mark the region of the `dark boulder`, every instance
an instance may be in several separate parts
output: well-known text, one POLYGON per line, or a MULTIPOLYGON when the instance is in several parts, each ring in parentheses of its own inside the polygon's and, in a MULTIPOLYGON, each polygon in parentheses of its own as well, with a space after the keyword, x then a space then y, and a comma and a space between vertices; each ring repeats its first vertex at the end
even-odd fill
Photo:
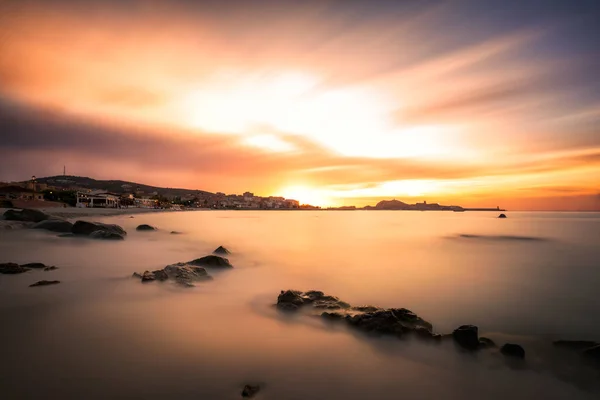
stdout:
POLYGON ((104 231, 113 233, 117 234, 121 236, 125 236, 126 232, 123 228, 118 225, 112 224, 105 224, 97 222, 93 222, 78 220, 80 221, 76 221, 72 228, 71 232, 78 235, 89 235, 97 231, 104 231))
POLYGON ((503 355, 513 357, 524 359, 525 357, 525 350, 520 345, 516 344, 507 343, 502 346, 500 350, 503 355))
POLYGON ((28 286, 32 287, 43 286, 53 285, 61 283, 60 281, 56 280, 42 280, 28 286))
POLYGON ((469 325, 463 325, 458 328, 454 330, 452 334, 454 341, 462 347, 467 349, 474 350, 479 347, 478 328, 477 326, 469 325))
POLYGON ((7 220, 29 222, 40 222, 46 220, 50 218, 50 216, 41 211, 33 209, 23 209, 19 211, 13 209, 7 210, 4 214, 4 219, 7 220))
POLYGON ((118 233, 113 231, 103 230, 96 230, 88 235, 88 237, 92 239, 107 240, 124 240, 124 236, 118 233))
POLYGON ((0 263, 0 274, 16 274, 23 273, 27 271, 29 271, 29 269, 19 265, 20 264, 12 263, 0 263))
POLYGON ((31 229, 41 229, 48 230, 54 232, 67 233, 72 231, 73 224, 68 221, 60 219, 46 219, 48 220, 41 221, 35 224, 31 229))
POLYGON ((220 255, 228 255, 232 253, 226 248, 222 246, 220 246, 214 250, 213 253, 213 254, 220 255))
POLYGON ((189 262, 189 264, 197 266, 213 268, 231 268, 233 267, 230 263, 228 259, 220 256, 214 255, 207 255, 209 256, 202 257, 189 262))
POLYGON ((289 311, 293 311, 297 310, 300 306, 304 304, 304 300, 302 296, 301 297, 302 292, 291 290, 285 290, 287 291, 282 291, 278 297, 277 302, 277 307, 282 310, 289 311))
POLYGON ((260 390, 260 386, 258 385, 245 385, 241 394, 242 397, 247 398, 251 398, 255 396, 260 390))
POLYGON ((596 346, 591 347, 583 351, 584 355, 595 358, 595 359, 600 360, 600 345, 596 345, 596 346))
POLYGON ((504 214, 501 214, 497 217, 500 218, 506 218, 508 217, 504 214))
POLYGON ((154 231, 158 229, 150 225, 144 224, 137 226, 136 230, 139 231, 154 231))

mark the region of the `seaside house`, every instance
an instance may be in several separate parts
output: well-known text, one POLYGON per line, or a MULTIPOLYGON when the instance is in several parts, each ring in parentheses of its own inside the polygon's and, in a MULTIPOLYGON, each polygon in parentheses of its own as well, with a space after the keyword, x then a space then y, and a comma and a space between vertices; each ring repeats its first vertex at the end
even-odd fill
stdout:
POLYGON ((117 194, 99 190, 94 191, 90 191, 89 193, 85 193, 77 192, 77 198, 76 207, 105 208, 118 208, 120 205, 120 195, 117 194))

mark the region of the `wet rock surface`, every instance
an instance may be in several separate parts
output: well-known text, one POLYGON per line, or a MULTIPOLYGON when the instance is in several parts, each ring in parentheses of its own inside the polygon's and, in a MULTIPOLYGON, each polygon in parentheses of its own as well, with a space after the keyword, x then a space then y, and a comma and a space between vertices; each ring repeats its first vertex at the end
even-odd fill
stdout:
POLYGON ((92 222, 77 220, 73 226, 71 232, 76 235, 86 236, 98 239, 102 239, 123 240, 127 233, 123 228, 115 224, 105 224, 97 222, 92 222), (102 232, 96 234, 93 236, 91 235, 96 232, 102 232))
POLYGON ((137 226, 136 230, 139 231, 153 231, 157 230, 157 228, 147 224, 142 224, 138 226, 137 226))
POLYGON ((37 223, 46 220, 50 218, 50 216, 41 211, 33 209, 25 209, 19 210, 11 209, 6 211, 3 215, 5 220, 14 221, 33 222, 37 223))
POLYGON ((56 269, 56 267, 54 267, 48 266, 42 263, 36 262, 32 263, 22 264, 21 266, 25 268, 34 269, 41 269, 52 268, 56 269))
POLYGON ((193 287, 195 282, 211 280, 212 278, 204 268, 186 263, 178 263, 165 266, 162 270, 146 271, 142 274, 135 272, 132 276, 133 278, 140 279, 144 283, 156 281, 164 281, 171 280, 180 285, 187 287, 193 287))
POLYGON ((244 398, 251 398, 258 394, 260 390, 260 386, 258 385, 245 385, 242 391, 241 396, 244 398))
POLYGON ((208 255, 188 262, 188 264, 196 266, 206 267, 213 268, 231 268, 233 267, 227 258, 222 257, 217 255, 208 255))
POLYGON ((519 345, 517 344, 507 343, 502 346, 500 350, 502 354, 506 356, 518 358, 523 359, 525 358, 525 350, 519 345))
POLYGON ((331 321, 345 321, 349 326, 365 332, 400 336, 407 333, 414 333, 421 337, 433 338, 432 325, 409 310, 404 308, 395 308, 385 309, 372 306, 362 306, 354 307, 334 296, 327 295, 320 291, 311 291, 303 292, 295 290, 284 290, 279 294, 276 305, 278 309, 288 312, 295 312, 302 309, 320 312, 321 317, 331 321))
POLYGON ((32 287, 45 286, 53 285, 61 283, 60 281, 56 280, 42 280, 28 286, 32 287))
POLYGON ((56 219, 52 218, 54 219, 49 219, 41 221, 32 226, 32 229, 41 229, 50 231, 55 232, 64 233, 68 233, 72 231, 73 224, 68 221, 60 219, 56 219))
POLYGON ((220 255, 228 255, 232 253, 226 248, 222 246, 220 246, 214 250, 213 253, 213 254, 220 255))
POLYGON ((124 236, 118 233, 112 231, 104 230, 98 230, 89 234, 88 236, 90 239, 107 240, 125 240, 124 236))

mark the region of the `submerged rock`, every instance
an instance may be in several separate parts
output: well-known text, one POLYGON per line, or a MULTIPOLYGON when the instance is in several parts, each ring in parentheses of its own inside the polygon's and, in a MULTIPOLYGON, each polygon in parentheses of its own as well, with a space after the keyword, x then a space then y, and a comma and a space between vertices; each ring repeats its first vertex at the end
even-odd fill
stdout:
POLYGON ((389 309, 372 312, 367 312, 346 317, 346 321, 352 326, 364 331, 385 334, 390 334, 399 336, 405 333, 413 332, 419 334, 419 336, 431 336, 431 324, 423 320, 410 311, 405 309, 389 309))
POLYGON ((73 225, 71 222, 65 220, 59 219, 49 219, 38 222, 31 229, 41 229, 48 230, 54 232, 67 233, 71 232, 73 225))
POLYGON ((341 301, 338 297, 326 295, 320 291, 309 291, 304 293, 299 291, 291 290, 287 290, 285 291, 281 291, 277 301, 277 308, 284 310, 293 311, 297 309, 301 306, 310 304, 313 308, 328 309, 347 309, 351 307, 348 303, 341 301))
POLYGON ((32 263, 22 264, 21 266, 25 268, 36 269, 44 269, 49 267, 42 263, 39 263, 36 262, 32 263))
POLYGON ((141 278, 141 282, 146 283, 144 282, 149 282, 157 280, 153 272, 147 271, 146 271, 142 274, 141 278))
POLYGON ((497 217, 500 218, 506 218, 508 217, 504 214, 501 214, 497 217))
POLYGON ((31 209, 23 209, 19 211, 17 210, 11 209, 6 211, 3 215, 5 220, 15 221, 32 222, 37 223, 46 220, 50 218, 50 216, 39 210, 31 209))
POLYGON ((190 261, 188 264, 205 267, 214 268, 231 268, 233 267, 230 263, 228 259, 220 256, 214 255, 209 255, 190 261))
POLYGON ((260 390, 260 386, 258 385, 245 385, 241 394, 242 397, 247 398, 251 398, 255 396, 260 390))
POLYGON ((92 239, 107 240, 124 240, 124 236, 118 233, 113 231, 103 230, 98 230, 89 234, 88 237, 92 239))
POLYGON ((45 286, 57 284, 61 283, 61 281, 55 280, 42 280, 28 286, 31 286, 29 287, 45 286))
POLYGON ((507 343, 502 346, 500 350, 503 355, 513 357, 524 359, 525 357, 525 351, 520 345, 516 344, 507 343))
POLYGON ((23 273, 29 271, 29 268, 26 268, 15 263, 0 263, 0 274, 18 274, 23 273))
POLYGON ((182 234, 182 232, 176 231, 172 231, 169 233, 175 235, 182 234))
POLYGON ((467 349, 474 350, 479 347, 478 327, 473 325, 463 325, 453 331, 452 336, 455 342, 462 347, 467 349))
POLYGON ((213 253, 213 254, 220 255, 228 255, 232 253, 226 248, 222 246, 220 246, 214 250, 213 253))
POLYGON ((45 268, 44 267, 43 271, 51 271, 56 270, 59 268, 55 266, 49 266, 45 268))
POLYGON ((157 228, 150 225, 144 224, 137 226, 136 230, 139 231, 153 231, 157 230, 157 228))
POLYGON ((72 228, 71 233, 78 235, 89 235, 97 231, 103 231, 113 233, 119 235, 123 237, 127 234, 123 228, 118 225, 114 224, 105 224, 97 222, 91 222, 79 220, 80 221, 76 221, 72 228))

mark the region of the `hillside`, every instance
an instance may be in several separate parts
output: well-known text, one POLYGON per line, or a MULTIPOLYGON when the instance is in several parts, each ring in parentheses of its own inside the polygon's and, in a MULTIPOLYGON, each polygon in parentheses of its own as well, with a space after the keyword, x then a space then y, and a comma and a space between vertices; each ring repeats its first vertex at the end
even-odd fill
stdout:
POLYGON ((209 195, 213 193, 200 190, 196 190, 179 188, 168 188, 152 186, 139 183, 119 180, 97 180, 92 178, 66 175, 46 177, 36 179, 38 183, 44 183, 59 188, 67 189, 75 187, 86 189, 100 189, 119 194, 140 191, 147 193, 151 193, 156 192, 161 195, 169 194, 176 196, 183 196, 187 194, 202 194, 209 195))

